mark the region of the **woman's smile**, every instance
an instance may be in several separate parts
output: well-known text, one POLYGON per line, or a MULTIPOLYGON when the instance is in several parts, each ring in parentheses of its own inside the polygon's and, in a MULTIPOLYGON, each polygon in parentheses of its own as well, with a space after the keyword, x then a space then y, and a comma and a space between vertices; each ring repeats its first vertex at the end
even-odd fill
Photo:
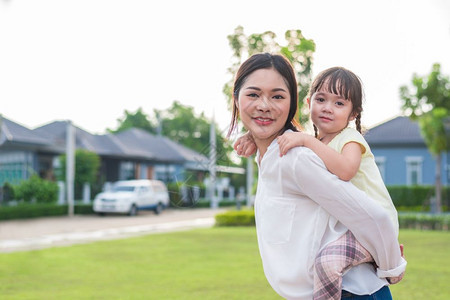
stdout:
POLYGON ((263 126, 267 126, 271 124, 274 120, 270 118, 258 117, 254 117, 253 120, 259 125, 263 126))

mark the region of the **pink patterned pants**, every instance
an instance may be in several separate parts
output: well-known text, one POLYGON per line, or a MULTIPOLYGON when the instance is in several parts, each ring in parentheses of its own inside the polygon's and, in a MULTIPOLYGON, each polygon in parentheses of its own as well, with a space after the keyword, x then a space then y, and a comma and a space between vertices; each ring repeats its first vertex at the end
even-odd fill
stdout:
POLYGON ((342 277, 344 272, 350 268, 357 265, 368 262, 373 262, 373 259, 369 252, 359 243, 351 232, 347 231, 348 232, 337 240, 327 245, 324 249, 320 251, 315 261, 314 284, 314 289, 313 300, 320 300, 341 299, 342 287, 342 277))

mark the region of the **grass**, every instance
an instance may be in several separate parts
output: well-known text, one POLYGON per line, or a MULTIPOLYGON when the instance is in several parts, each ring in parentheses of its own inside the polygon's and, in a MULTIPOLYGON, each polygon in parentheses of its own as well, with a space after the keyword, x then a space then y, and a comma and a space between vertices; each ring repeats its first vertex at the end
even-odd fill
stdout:
MULTIPOLYGON (((149 235, 141 237, 32 251, 0 254, 0 291, 1 299, 280 299, 267 283, 263 273, 256 242, 254 227, 222 228, 199 229, 190 231, 149 235)), ((450 237, 448 232, 402 230, 400 239, 405 245, 405 253, 409 264, 406 276, 401 283, 391 287, 394 299, 450 299, 450 287, 447 283, 450 279, 450 237)))
POLYGON ((395 300, 400 299, 422 299, 433 300, 450 299, 450 233, 447 231, 430 231, 400 230, 400 242, 405 245, 405 256, 408 262, 407 270, 404 278, 399 284, 391 286, 391 291, 395 300))

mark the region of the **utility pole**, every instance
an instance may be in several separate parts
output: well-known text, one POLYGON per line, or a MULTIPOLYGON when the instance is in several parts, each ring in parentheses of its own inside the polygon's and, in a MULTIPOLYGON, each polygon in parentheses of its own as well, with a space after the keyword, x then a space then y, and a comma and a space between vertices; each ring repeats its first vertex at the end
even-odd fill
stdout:
POLYGON ((74 213, 74 188, 75 166, 75 129, 72 124, 70 120, 68 120, 66 130, 66 189, 67 193, 68 213, 68 217, 73 217, 74 213))
POLYGON ((246 178, 247 199, 247 205, 249 208, 252 204, 252 199, 253 179, 253 156, 251 156, 247 158, 246 178))
POLYGON ((218 206, 217 199, 215 194, 216 180, 216 139, 215 126, 215 122, 214 111, 212 121, 210 127, 210 143, 209 164, 210 182, 211 208, 217 208, 218 206))

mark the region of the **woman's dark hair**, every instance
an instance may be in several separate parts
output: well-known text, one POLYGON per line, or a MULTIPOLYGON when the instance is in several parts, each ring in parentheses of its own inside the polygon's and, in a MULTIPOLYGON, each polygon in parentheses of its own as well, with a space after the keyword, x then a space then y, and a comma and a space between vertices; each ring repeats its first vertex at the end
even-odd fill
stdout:
POLYGON ((233 108, 231 121, 227 136, 228 138, 236 128, 237 126, 239 116, 239 112, 237 104, 239 92, 248 77, 254 72, 261 69, 274 69, 282 76, 288 88, 290 95, 290 107, 289 114, 283 129, 283 133, 286 129, 291 129, 296 132, 301 127, 296 117, 298 110, 298 101, 297 84, 295 74, 291 63, 283 56, 278 54, 262 53, 252 55, 252 56, 242 63, 236 74, 233 89, 233 108))
MULTIPOLYGON (((361 79, 351 71, 342 67, 332 67, 321 72, 316 76, 312 83, 309 91, 308 98, 312 99, 313 94, 320 90, 324 90, 327 92, 335 94, 351 101, 352 103, 352 112, 355 116, 355 122, 356 128, 361 134, 361 114, 363 110, 362 106, 363 98, 364 97, 361 79)), ((318 135, 317 127, 313 125, 316 138, 318 135)))

